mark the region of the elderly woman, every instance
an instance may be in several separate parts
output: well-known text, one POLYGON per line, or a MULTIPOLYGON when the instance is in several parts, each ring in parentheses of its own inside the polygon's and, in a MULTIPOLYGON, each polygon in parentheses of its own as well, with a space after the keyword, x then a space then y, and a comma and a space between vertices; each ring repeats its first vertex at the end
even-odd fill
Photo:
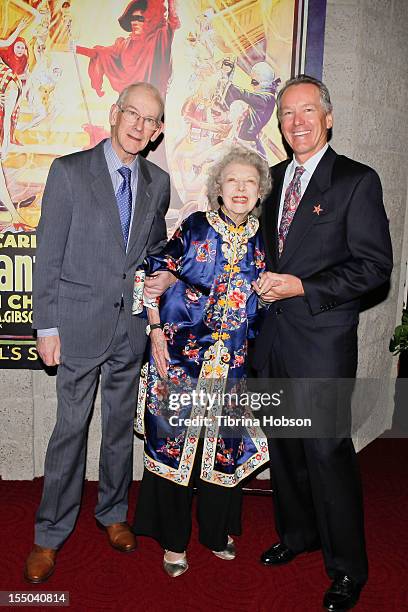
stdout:
MULTIPOLYGON (((251 284, 264 270, 264 254, 258 220, 252 211, 271 188, 267 164, 255 153, 236 147, 212 167, 206 187, 211 210, 192 214, 185 220, 159 256, 149 256, 147 262, 149 275, 161 270, 171 271, 178 280, 161 296, 159 309, 147 300, 149 324, 147 330, 151 340, 151 354, 146 388, 139 389, 139 397, 145 395, 144 430, 145 435, 144 470, 134 524, 134 533, 155 538, 164 548, 164 569, 172 578, 188 570, 186 552, 191 530, 191 510, 193 487, 197 486, 199 534, 200 542, 220 558, 228 560, 235 558, 235 546, 230 534, 240 534, 241 489, 238 483, 267 461, 267 446, 260 429, 245 420, 246 426, 225 424, 223 417, 239 414, 243 419, 249 416, 248 411, 224 398, 233 398, 245 375, 246 344, 256 325, 258 301, 251 284)), ((140 312, 141 282, 142 274, 136 273, 135 293, 136 303, 135 312, 140 312)))

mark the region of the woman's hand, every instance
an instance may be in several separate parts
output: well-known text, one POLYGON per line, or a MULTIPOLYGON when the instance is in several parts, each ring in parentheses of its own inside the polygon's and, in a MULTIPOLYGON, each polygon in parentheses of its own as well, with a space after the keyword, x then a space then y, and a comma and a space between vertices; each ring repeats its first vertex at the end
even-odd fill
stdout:
POLYGON ((159 375, 163 378, 167 378, 168 374, 167 373, 170 361, 170 358, 167 346, 167 341, 163 330, 159 329, 155 329, 150 332, 151 348, 152 355, 154 359, 159 375))

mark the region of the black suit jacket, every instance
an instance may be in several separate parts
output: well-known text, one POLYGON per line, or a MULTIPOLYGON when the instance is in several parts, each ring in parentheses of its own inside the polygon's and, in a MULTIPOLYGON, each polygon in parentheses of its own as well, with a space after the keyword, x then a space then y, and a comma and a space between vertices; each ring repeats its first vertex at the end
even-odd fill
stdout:
POLYGON ((357 328, 361 296, 388 281, 392 268, 392 251, 388 223, 383 204, 381 183, 375 171, 367 166, 343 156, 338 155, 329 147, 314 172, 297 210, 289 230, 282 255, 278 256, 277 220, 284 176, 289 159, 271 168, 274 189, 264 203, 261 222, 265 245, 268 270, 295 275, 302 280, 305 296, 276 301, 268 310, 255 345, 253 363, 255 369, 262 369, 278 335, 286 372, 292 377, 350 377, 355 375, 357 360, 357 328))

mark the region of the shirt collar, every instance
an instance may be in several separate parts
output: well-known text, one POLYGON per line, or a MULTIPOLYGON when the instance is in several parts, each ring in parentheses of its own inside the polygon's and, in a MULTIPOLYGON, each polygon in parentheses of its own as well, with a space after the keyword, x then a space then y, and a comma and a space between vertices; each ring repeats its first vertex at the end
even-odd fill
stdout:
POLYGON ((130 168, 132 172, 133 177, 137 174, 138 168, 138 156, 129 164, 125 164, 122 162, 113 148, 112 143, 110 138, 107 138, 104 144, 104 152, 110 174, 112 174, 120 168, 126 166, 130 168))
POLYGON ((295 174, 294 173, 297 167, 302 166, 304 167, 306 172, 311 176, 314 172, 318 164, 327 150, 329 146, 327 142, 322 148, 305 162, 302 164, 296 161, 294 156, 291 163, 291 174, 295 174))

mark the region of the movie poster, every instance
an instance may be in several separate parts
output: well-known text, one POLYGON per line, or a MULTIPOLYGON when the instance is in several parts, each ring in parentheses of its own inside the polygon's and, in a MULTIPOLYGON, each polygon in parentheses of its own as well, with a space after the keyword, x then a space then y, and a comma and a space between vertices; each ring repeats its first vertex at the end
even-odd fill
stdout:
POLYGON ((32 279, 35 262, 36 229, 41 213, 41 199, 50 165, 55 157, 93 146, 109 135, 108 112, 123 88, 136 81, 147 81, 157 86, 165 98, 165 138, 149 158, 170 172, 172 183, 172 199, 167 219, 169 234, 191 212, 206 209, 205 182, 208 169, 230 145, 238 144, 256 151, 272 165, 286 157, 277 125, 275 101, 280 85, 291 76, 303 72, 321 77, 326 0, 96 0, 2 0, 0 7, 0 368, 40 368, 31 331, 32 308, 32 279))

